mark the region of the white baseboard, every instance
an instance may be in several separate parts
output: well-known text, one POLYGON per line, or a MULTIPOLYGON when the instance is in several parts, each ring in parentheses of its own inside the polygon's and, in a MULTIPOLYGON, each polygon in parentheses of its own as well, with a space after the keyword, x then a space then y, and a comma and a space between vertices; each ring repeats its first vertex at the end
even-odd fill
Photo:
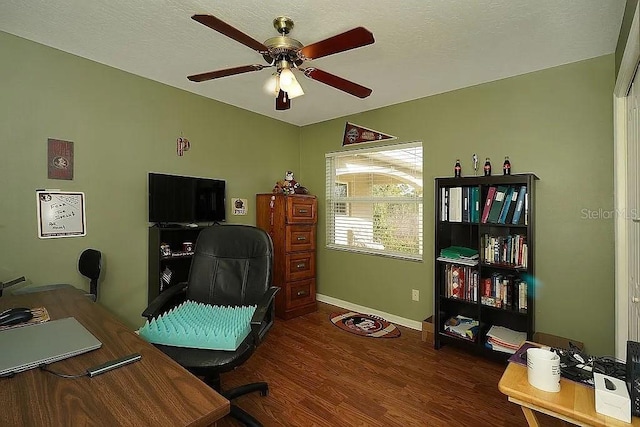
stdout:
POLYGON ((317 301, 329 304, 364 314, 369 314, 379 316, 392 323, 416 330, 421 331, 422 329, 422 322, 404 318, 380 311, 352 303, 332 297, 320 294, 316 294, 316 299, 317 301))

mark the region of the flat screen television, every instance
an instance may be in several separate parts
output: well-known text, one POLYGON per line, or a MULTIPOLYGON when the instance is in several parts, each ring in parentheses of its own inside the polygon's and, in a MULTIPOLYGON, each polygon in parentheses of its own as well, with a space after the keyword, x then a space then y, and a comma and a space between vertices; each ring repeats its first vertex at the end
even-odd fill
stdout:
POLYGON ((181 223, 220 222, 226 220, 225 196, 225 180, 203 178, 154 173, 148 173, 149 202, 149 222, 160 223, 181 223))

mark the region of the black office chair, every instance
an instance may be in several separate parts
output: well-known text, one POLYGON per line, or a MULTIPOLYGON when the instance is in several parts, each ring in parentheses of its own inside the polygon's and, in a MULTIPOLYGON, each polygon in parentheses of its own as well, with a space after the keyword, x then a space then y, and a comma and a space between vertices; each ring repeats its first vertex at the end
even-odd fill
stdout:
MULTIPOLYGON (((175 303, 177 295, 183 294, 182 300, 189 300, 213 305, 234 306, 258 305, 251 321, 251 332, 235 351, 222 351, 155 345, 161 350, 231 401, 235 398, 259 390, 264 397, 268 394, 268 383, 257 382, 226 391, 221 390, 220 374, 234 369, 248 360, 273 324, 275 295, 279 288, 272 286, 273 245, 270 236, 259 228, 243 225, 215 225, 201 231, 197 240, 187 283, 173 286, 161 293, 141 315, 150 320, 167 311, 175 303)), ((255 418, 231 402, 230 415, 248 426, 261 426, 255 418)))
MULTIPOLYGON (((98 289, 98 282, 102 269, 102 253, 98 250, 89 248, 84 250, 81 254, 78 261, 78 268, 79 272, 90 280, 90 291, 86 294, 94 303, 97 299, 98 289)), ((52 285, 47 285, 21 288, 12 292, 12 294, 16 295, 32 293, 73 286, 69 284, 50 284, 52 285)))

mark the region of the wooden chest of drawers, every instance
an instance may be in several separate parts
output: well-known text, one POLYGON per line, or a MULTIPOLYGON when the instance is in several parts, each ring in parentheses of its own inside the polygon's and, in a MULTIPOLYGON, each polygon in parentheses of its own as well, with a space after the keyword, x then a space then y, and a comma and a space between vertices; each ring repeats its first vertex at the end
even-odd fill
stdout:
POLYGON ((315 266, 316 244, 317 200, 315 196, 306 195, 258 194, 256 198, 256 225, 271 234, 274 245, 274 264, 273 285, 281 288, 276 297, 276 315, 281 318, 288 319, 315 311, 317 307, 316 300, 316 273, 315 266))

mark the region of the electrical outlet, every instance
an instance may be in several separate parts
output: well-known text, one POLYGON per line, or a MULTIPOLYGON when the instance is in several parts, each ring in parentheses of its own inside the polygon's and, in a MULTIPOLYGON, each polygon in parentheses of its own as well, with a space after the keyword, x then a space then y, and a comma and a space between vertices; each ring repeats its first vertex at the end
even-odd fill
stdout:
POLYGON ((419 301, 419 290, 413 289, 412 292, 412 300, 415 301, 419 301))

